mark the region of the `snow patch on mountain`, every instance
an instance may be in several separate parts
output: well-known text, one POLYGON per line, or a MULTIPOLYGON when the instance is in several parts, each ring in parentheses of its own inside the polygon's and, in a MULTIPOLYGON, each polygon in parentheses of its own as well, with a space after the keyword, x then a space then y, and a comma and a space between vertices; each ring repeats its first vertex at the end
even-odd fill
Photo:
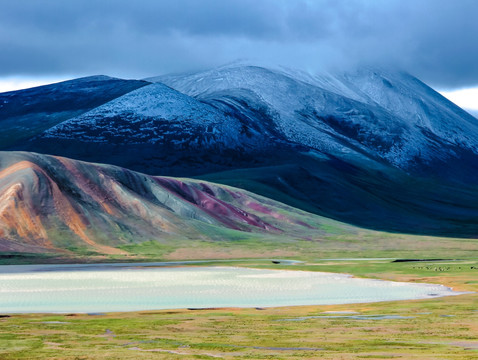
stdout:
MULTIPOLYGON (((177 77, 169 76, 149 79, 152 81, 161 81, 178 90, 199 99, 211 101, 217 93, 217 100, 227 92, 239 89, 246 89, 253 92, 265 107, 272 113, 277 127, 287 140, 321 151, 336 153, 355 151, 367 151, 370 146, 383 157, 390 155, 390 160, 395 161, 399 158, 394 154, 405 145, 400 141, 406 136, 410 138, 411 133, 408 128, 395 125, 388 113, 375 105, 371 106, 301 80, 293 78, 284 73, 257 67, 248 66, 216 69, 201 73, 177 77)), ((411 150, 408 159, 414 154, 411 150)))
POLYGON ((476 119, 409 74, 398 71, 365 68, 352 72, 311 74, 291 69, 270 69, 235 64, 197 73, 163 76, 147 79, 156 83, 142 87, 81 115, 61 123, 45 131, 39 138, 73 139, 85 142, 115 144, 152 144, 178 149, 189 147, 205 149, 239 149, 264 147, 266 142, 278 144, 287 143, 338 156, 364 156, 371 159, 384 160, 395 166, 405 169, 421 164, 441 162, 478 153, 478 127, 476 119))
POLYGON ((292 69, 273 70, 252 66, 240 66, 233 65, 199 73, 164 76, 149 79, 149 81, 160 81, 184 93, 206 101, 219 101, 229 92, 240 89, 252 91, 274 117, 277 127, 288 140, 322 151, 340 153, 346 151, 357 151, 380 157, 399 167, 406 168, 418 158, 423 162, 439 159, 443 160, 456 156, 455 147, 478 153, 478 127, 475 119, 411 75, 401 72, 366 68, 347 73, 324 73, 313 75, 292 69))
POLYGON ((230 133, 238 132, 239 125, 236 120, 228 117, 213 107, 174 90, 165 85, 158 83, 140 88, 86 113, 57 125, 44 132, 41 137, 46 138, 73 139, 89 142, 108 142, 136 144, 141 143, 156 143, 168 140, 176 144, 186 142, 206 143, 214 141, 211 137, 223 138, 222 140, 232 141, 230 133))

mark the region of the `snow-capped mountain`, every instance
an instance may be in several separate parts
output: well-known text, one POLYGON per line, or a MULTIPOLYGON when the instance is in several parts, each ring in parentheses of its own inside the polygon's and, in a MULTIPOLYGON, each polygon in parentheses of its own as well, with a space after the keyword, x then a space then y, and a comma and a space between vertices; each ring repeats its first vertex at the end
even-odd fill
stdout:
POLYGON ((68 156, 96 162, 108 162, 145 172, 151 173, 182 176, 234 168, 240 163, 246 168, 254 163, 256 157, 267 156, 276 149, 291 146, 277 129, 275 124, 256 111, 234 111, 216 106, 182 93, 161 83, 152 83, 127 93, 78 116, 73 117, 51 127, 16 149, 37 151, 68 156))
POLYGON ((191 148, 212 146, 221 147, 229 146, 236 147, 240 145, 237 135, 240 131, 241 124, 237 119, 229 116, 216 108, 170 88, 164 84, 156 83, 137 89, 77 117, 72 118, 49 129, 42 134, 40 138, 63 139, 74 139, 82 142, 125 144, 157 144, 191 148))
POLYGON ((355 72, 333 74, 328 73, 312 76, 298 71, 282 70, 273 70, 251 66, 233 66, 192 74, 157 77, 148 81, 160 81, 184 93, 217 106, 235 106, 234 102, 246 102, 250 107, 266 109, 279 130, 287 140, 329 153, 339 154, 353 150, 363 152, 373 158, 377 156, 402 169, 415 168, 415 162, 430 163, 458 158, 460 152, 478 153, 478 123, 476 119, 412 76, 403 72, 372 69, 362 69, 355 72))

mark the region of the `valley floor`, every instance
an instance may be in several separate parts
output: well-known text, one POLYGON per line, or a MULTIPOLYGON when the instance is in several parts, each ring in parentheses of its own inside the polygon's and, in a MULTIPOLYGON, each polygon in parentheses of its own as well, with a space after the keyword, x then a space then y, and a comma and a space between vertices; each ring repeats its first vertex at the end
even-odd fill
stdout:
MULTIPOLYGON (((470 294, 425 300, 325 306, 286 307, 258 309, 237 309, 171 310, 140 312, 97 314, 26 314, 0 318, 0 359, 7 359, 195 359, 356 359, 360 358, 375 359, 401 358, 406 359, 478 359, 478 294, 470 294)), ((390 260, 318 260, 296 265, 281 265, 262 260, 247 260, 235 262, 233 266, 244 266, 260 268, 282 268, 292 270, 309 270, 352 273, 357 276, 402 281, 440 283, 464 291, 478 291, 478 260, 394 262, 390 260)))

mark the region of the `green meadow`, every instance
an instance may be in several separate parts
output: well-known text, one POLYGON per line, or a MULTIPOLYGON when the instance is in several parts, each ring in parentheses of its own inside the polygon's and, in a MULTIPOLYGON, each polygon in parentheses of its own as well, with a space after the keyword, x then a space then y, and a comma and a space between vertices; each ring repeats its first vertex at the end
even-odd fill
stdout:
MULTIPOLYGON (((393 358, 416 359, 478 359, 478 294, 471 293, 458 296, 421 300, 343 305, 240 309, 236 308, 192 310, 170 310, 139 312, 98 314, 5 314, 0 319, 0 359, 199 359, 386 359, 393 358)), ((351 273, 356 276, 381 279, 417 282, 440 283, 461 291, 478 292, 478 260, 471 257, 465 259, 396 262, 390 259, 376 260, 322 260, 303 257, 304 263, 292 265, 273 264, 270 260, 246 259, 234 262, 234 266, 351 273)), ((447 251, 437 251, 433 254, 449 258, 447 251)), ((150 254, 152 244, 144 244, 144 252, 150 254)), ((212 264, 232 265, 226 261, 212 264)), ((345 252, 343 257, 350 256, 345 252)))

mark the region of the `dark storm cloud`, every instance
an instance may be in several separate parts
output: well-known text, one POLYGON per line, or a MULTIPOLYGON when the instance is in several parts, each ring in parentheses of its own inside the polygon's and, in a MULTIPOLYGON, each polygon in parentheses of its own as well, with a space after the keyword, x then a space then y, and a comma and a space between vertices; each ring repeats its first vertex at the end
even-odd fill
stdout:
POLYGON ((222 64, 240 58, 248 58, 263 63, 280 64, 312 70, 333 66, 352 66, 369 63, 403 68, 436 86, 451 87, 478 84, 478 43, 475 39, 478 29, 478 1, 470 0, 450 1, 440 0, 338 1, 324 0, 142 0, 91 0, 75 1, 53 0, 0 0, 0 76, 13 75, 46 75, 102 73, 126 77, 150 76, 167 72, 189 70, 222 64))

